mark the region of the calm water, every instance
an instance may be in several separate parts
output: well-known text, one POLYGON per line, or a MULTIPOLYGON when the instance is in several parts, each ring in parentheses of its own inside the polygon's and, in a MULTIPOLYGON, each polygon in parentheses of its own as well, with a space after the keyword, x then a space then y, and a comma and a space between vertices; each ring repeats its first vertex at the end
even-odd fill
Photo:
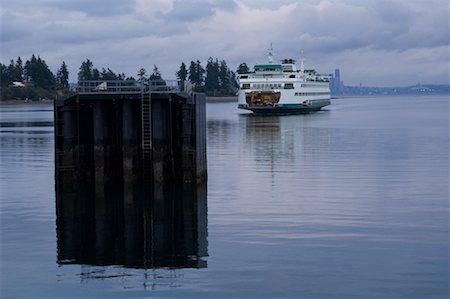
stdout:
POLYGON ((52 106, 2 106, 0 111, 1 245, 1 298, 285 298, 449 298, 449 96, 393 97, 338 99, 325 111, 309 115, 270 117, 253 116, 237 110, 234 103, 207 104, 208 155, 207 218, 200 222, 207 254, 200 267, 189 265, 148 269, 90 264, 58 264, 58 246, 54 184, 52 106))

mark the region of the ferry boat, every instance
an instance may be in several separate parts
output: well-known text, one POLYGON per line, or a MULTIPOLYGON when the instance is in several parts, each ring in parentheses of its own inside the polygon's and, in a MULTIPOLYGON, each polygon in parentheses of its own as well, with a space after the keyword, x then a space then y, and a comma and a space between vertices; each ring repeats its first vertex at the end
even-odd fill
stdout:
POLYGON ((308 113, 317 111, 326 106, 331 104, 330 100, 329 75, 319 75, 314 69, 304 69, 304 57, 301 58, 300 69, 298 70, 293 59, 283 59, 280 64, 273 64, 272 46, 268 54, 268 63, 255 65, 253 71, 238 74, 239 89, 238 100, 238 108, 249 110, 255 113, 274 114, 289 114, 308 113))

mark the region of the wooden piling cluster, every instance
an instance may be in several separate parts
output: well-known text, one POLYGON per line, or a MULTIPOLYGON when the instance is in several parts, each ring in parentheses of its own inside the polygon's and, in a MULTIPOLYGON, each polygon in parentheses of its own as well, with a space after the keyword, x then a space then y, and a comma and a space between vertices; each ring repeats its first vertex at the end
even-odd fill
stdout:
POLYGON ((148 93, 109 93, 79 94, 63 101, 55 101, 55 169, 57 178, 69 183, 73 180, 82 178, 100 183, 116 178, 121 178, 123 184, 139 182, 152 189, 166 183, 196 183, 205 181, 207 176, 206 161, 206 141, 205 98, 203 94, 171 93, 146 92, 148 93))
POLYGON ((134 91, 130 92, 94 92, 80 93, 65 100, 57 100, 54 105, 55 133, 55 162, 58 250, 58 264, 74 263, 102 265, 117 264, 133 267, 206 267, 201 258, 207 255, 206 181, 207 177, 205 97, 200 93, 134 91))

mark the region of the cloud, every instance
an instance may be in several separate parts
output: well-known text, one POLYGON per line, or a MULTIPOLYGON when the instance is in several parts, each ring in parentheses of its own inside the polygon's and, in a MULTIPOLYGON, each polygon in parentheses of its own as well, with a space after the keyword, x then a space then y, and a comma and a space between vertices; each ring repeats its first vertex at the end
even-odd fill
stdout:
POLYGON ((17 23, 14 15, 4 10, 1 14, 0 27, 1 31, 0 39, 2 44, 7 42, 16 40, 20 37, 24 37, 30 34, 25 24, 21 23, 17 23))
POLYGON ((76 1, 65 0, 56 2, 54 6, 62 10, 71 10, 83 12, 89 16, 113 16, 118 15, 127 14, 133 11, 135 5, 136 5, 135 1, 111 0, 78 0, 76 1))
POLYGON ((298 58, 301 49, 305 53, 308 65, 326 73, 340 67, 347 84, 391 85, 394 81, 401 85, 413 84, 418 81, 444 83, 448 81, 449 56, 449 3, 445 0, 414 0, 410 1, 388 0, 304 0, 160 0, 110 1, 28 0, 16 1, 4 0, 0 9, 1 25, 1 46, 0 61, 4 63, 20 55, 24 59, 28 59, 32 53, 40 54, 55 71, 64 59, 69 66, 71 79, 75 82, 77 69, 85 58, 91 59, 97 67, 109 67, 114 70, 132 75, 142 66, 151 69, 153 64, 157 64, 165 77, 172 78, 181 63, 199 59, 204 62, 209 56, 225 59, 232 68, 244 61, 251 65, 265 60, 268 46, 273 42, 277 60, 287 57, 298 58), (389 78, 386 74, 394 74, 396 79, 389 78))
POLYGON ((38 11, 43 8, 51 7, 63 11, 76 11, 81 12, 89 16, 108 16, 126 14, 134 10, 137 1, 109 0, 79 0, 75 1, 69 0, 36 0, 38 1, 27 0, 16 1, 6 0, 2 1, 2 5, 7 9, 28 10, 33 9, 34 11, 38 11))
POLYGON ((233 1, 205 0, 194 0, 188 1, 184 0, 175 0, 173 3, 173 7, 170 11, 160 16, 168 23, 173 23, 196 22, 202 21, 206 18, 211 17, 219 10, 232 11, 237 7, 233 1))
MULTIPOLYGON (((294 3, 299 1, 285 0, 279 0, 275 1, 271 0, 240 0, 239 2, 247 6, 256 10, 268 10, 266 9, 272 10, 276 10, 283 6, 294 3)), ((317 2, 319 1, 314 1, 317 2)))
POLYGON ((187 22, 195 21, 208 17, 214 14, 213 6, 208 3, 202 2, 195 2, 191 3, 184 1, 176 1, 174 4, 174 8, 168 13, 163 16, 167 22, 180 22, 189 21, 187 22))

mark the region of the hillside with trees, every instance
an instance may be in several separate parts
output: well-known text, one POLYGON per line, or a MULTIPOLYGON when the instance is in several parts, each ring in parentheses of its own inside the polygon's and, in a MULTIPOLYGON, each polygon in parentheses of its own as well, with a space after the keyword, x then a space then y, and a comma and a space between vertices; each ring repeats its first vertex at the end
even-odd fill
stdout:
POLYGON ((93 63, 89 59, 85 59, 87 60, 83 61, 79 69, 78 76, 78 81, 91 80, 124 80, 135 79, 131 77, 127 78, 125 74, 121 73, 117 74, 109 68, 103 68, 100 70, 94 67, 93 63))
POLYGON ((189 69, 186 68, 186 64, 182 62, 179 69, 176 73, 177 79, 181 81, 188 81, 193 84, 195 91, 204 92, 209 96, 231 96, 236 94, 237 90, 237 82, 235 73, 229 69, 225 60, 213 59, 211 56, 207 61, 205 69, 201 64, 200 60, 192 61, 190 63, 189 69))
MULTIPOLYGON (((63 61, 56 74, 52 73, 44 59, 37 55, 33 54, 29 59, 24 62, 21 57, 10 61, 9 65, 0 63, 0 100, 28 100, 35 101, 45 99, 54 99, 58 96, 69 96, 77 92, 70 89, 68 65, 63 61)), ((237 89, 236 73, 229 68, 225 60, 214 59, 211 57, 207 60, 205 68, 199 60, 189 62, 189 66, 182 62, 179 69, 175 74, 178 80, 191 83, 195 91, 200 92, 204 92, 210 96, 232 96, 236 95, 237 89)), ((131 76, 127 77, 124 73, 116 73, 109 68, 96 68, 90 59, 86 59, 81 63, 76 77, 78 81, 91 80, 136 80, 131 76)), ((149 77, 150 80, 163 80, 158 67, 154 65, 153 71, 149 77)), ((242 71, 246 67, 245 63, 239 66, 237 72, 242 71)))
POLYGON ((58 69, 56 77, 52 72, 45 61, 39 57, 33 54, 24 64, 20 56, 16 61, 11 60, 8 66, 0 63, 0 100, 29 100, 54 99, 57 94, 64 95, 62 94, 67 93, 69 73, 67 69, 67 66, 63 60, 61 67, 58 69))

